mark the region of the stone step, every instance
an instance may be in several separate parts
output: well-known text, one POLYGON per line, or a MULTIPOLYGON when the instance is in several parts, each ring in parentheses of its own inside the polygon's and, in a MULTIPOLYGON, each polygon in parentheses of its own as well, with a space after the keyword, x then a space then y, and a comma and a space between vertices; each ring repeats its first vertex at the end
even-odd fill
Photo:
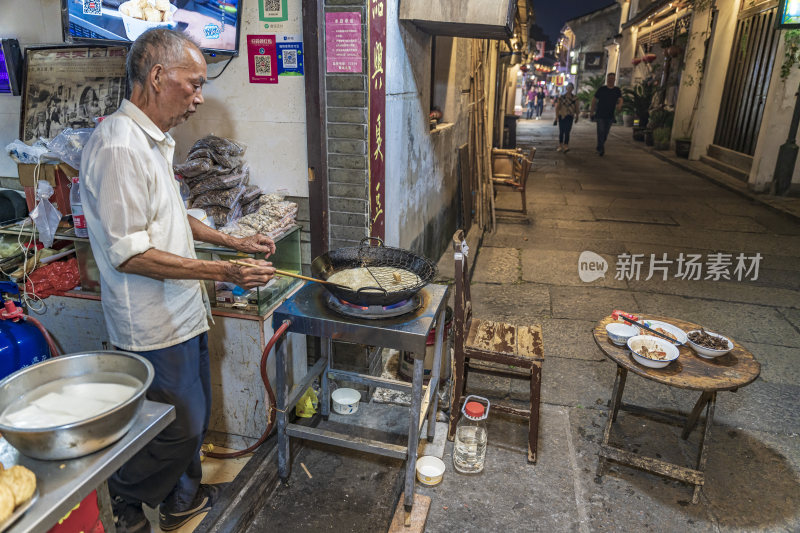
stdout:
POLYGON ((748 174, 748 176, 752 166, 753 157, 718 145, 711 144, 708 148, 707 153, 708 156, 727 165, 734 167, 748 174))
POLYGON ((707 156, 701 156, 700 161, 724 173, 742 181, 747 182, 749 178, 749 171, 746 172, 734 166, 725 163, 717 159, 707 156))

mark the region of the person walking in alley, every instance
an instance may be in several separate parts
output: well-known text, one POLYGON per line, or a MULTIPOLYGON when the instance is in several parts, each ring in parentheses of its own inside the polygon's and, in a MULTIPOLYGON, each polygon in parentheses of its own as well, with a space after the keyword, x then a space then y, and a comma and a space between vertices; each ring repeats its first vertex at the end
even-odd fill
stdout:
POLYGON ((541 119, 542 114, 543 112, 546 94, 543 88, 539 87, 536 93, 536 116, 537 120, 541 119))
POLYGON ((608 73, 606 85, 599 88, 592 99, 590 112, 592 119, 596 121, 597 129, 597 152, 599 156, 604 156, 604 146, 608 136, 612 123, 615 122, 615 114, 620 111, 623 103, 621 90, 615 86, 615 81, 616 77, 615 73, 608 73))
POLYGON ((568 83, 564 94, 558 97, 555 104, 555 109, 559 131, 559 145, 556 151, 561 151, 565 153, 569 151, 569 138, 573 123, 577 123, 578 119, 578 102, 577 97, 573 94, 574 90, 574 84, 568 83))
POLYGON ((533 116, 535 108, 535 91, 532 85, 526 95, 527 105, 527 110, 526 119, 531 119, 533 116))

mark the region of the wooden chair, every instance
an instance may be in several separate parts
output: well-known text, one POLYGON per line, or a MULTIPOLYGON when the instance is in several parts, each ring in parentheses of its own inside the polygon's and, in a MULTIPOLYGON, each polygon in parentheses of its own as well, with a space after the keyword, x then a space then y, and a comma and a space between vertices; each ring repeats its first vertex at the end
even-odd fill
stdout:
POLYGON ((492 148, 492 184, 498 186, 509 186, 521 193, 522 207, 521 212, 527 216, 526 189, 526 184, 531 165, 536 152, 536 148, 531 146, 528 158, 520 148, 515 150, 492 148))
POLYGON ((544 358, 541 329, 538 325, 520 326, 473 317, 466 255, 468 251, 464 238, 463 230, 458 230, 452 239, 455 254, 454 335, 454 353, 448 438, 452 441, 466 393, 467 378, 470 371, 530 381, 530 408, 526 410, 508 405, 492 403, 491 412, 499 411, 529 418, 528 462, 535 463, 537 456, 541 375, 541 366, 544 358), (491 366, 482 363, 495 363, 491 366))

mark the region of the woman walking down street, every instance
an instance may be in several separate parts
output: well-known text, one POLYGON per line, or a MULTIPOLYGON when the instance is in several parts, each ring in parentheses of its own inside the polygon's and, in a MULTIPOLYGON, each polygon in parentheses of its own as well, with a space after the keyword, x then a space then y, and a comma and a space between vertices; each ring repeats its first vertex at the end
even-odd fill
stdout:
POLYGON ((533 116, 535 107, 535 99, 536 95, 532 86, 527 93, 526 97, 527 111, 526 118, 530 120, 533 116))
POLYGON ((541 117, 543 112, 546 95, 545 91, 540 87, 536 93, 536 117, 538 121, 541 117))
POLYGON ((569 138, 573 123, 577 123, 579 114, 577 97, 573 94, 574 86, 572 83, 568 83, 564 94, 557 98, 555 107, 557 120, 559 128, 559 145, 557 150, 565 153, 569 151, 569 138))

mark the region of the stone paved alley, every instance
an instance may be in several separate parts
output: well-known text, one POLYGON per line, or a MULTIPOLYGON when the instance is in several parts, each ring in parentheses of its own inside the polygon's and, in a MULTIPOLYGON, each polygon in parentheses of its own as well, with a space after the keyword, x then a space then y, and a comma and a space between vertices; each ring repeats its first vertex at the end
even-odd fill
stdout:
MULTIPOLYGON (((546 117, 540 121, 520 121, 518 144, 534 144, 538 149, 529 182, 528 206, 531 225, 500 223, 494 233, 486 234, 478 253, 472 284, 476 316, 518 323, 539 323, 543 326, 545 354, 538 464, 529 467, 525 461, 526 425, 518 419, 490 416, 487 464, 484 473, 470 478, 452 471, 451 442, 445 447, 444 459, 449 468, 440 486, 418 489, 433 498, 426 528, 428 532, 635 531, 799 531, 800 522, 800 223, 658 159, 630 140, 630 130, 614 126, 603 159, 594 153, 594 124, 583 120, 574 130, 569 154, 556 153, 557 130, 546 117), (691 504, 691 486, 614 464, 601 482, 594 481, 598 452, 616 367, 602 356, 591 337, 592 324, 615 309, 679 317, 731 336, 754 353, 763 366, 760 379, 736 392, 719 393, 709 449, 706 484, 698 505, 691 504), (675 279, 676 265, 670 266, 670 280, 647 279, 647 260, 639 280, 614 280, 617 255, 625 253, 677 257, 681 253, 762 254, 757 281, 695 281, 675 279), (578 278, 577 261, 582 250, 602 254, 610 267, 604 279, 585 284, 578 278)), ((278 489, 260 524, 280 522, 284 530, 385 531, 393 509, 386 493, 399 494, 400 462, 387 475, 386 460, 366 458, 317 445, 305 447, 297 457, 290 487, 278 489), (344 507, 356 502, 363 516, 323 512, 330 506, 344 507), (316 475, 313 486, 297 466, 303 460, 316 475), (307 516, 311 505, 328 519, 307 516)), ((679 428, 622 411, 611 440, 629 449, 689 466, 696 462, 698 431, 682 442, 679 428)), ((674 412, 689 412, 699 393, 669 388, 629 374, 624 401, 674 412)), ((470 392, 527 402, 526 383, 471 375, 470 392)), ((499 206, 518 207, 519 193, 500 193, 499 206)))

